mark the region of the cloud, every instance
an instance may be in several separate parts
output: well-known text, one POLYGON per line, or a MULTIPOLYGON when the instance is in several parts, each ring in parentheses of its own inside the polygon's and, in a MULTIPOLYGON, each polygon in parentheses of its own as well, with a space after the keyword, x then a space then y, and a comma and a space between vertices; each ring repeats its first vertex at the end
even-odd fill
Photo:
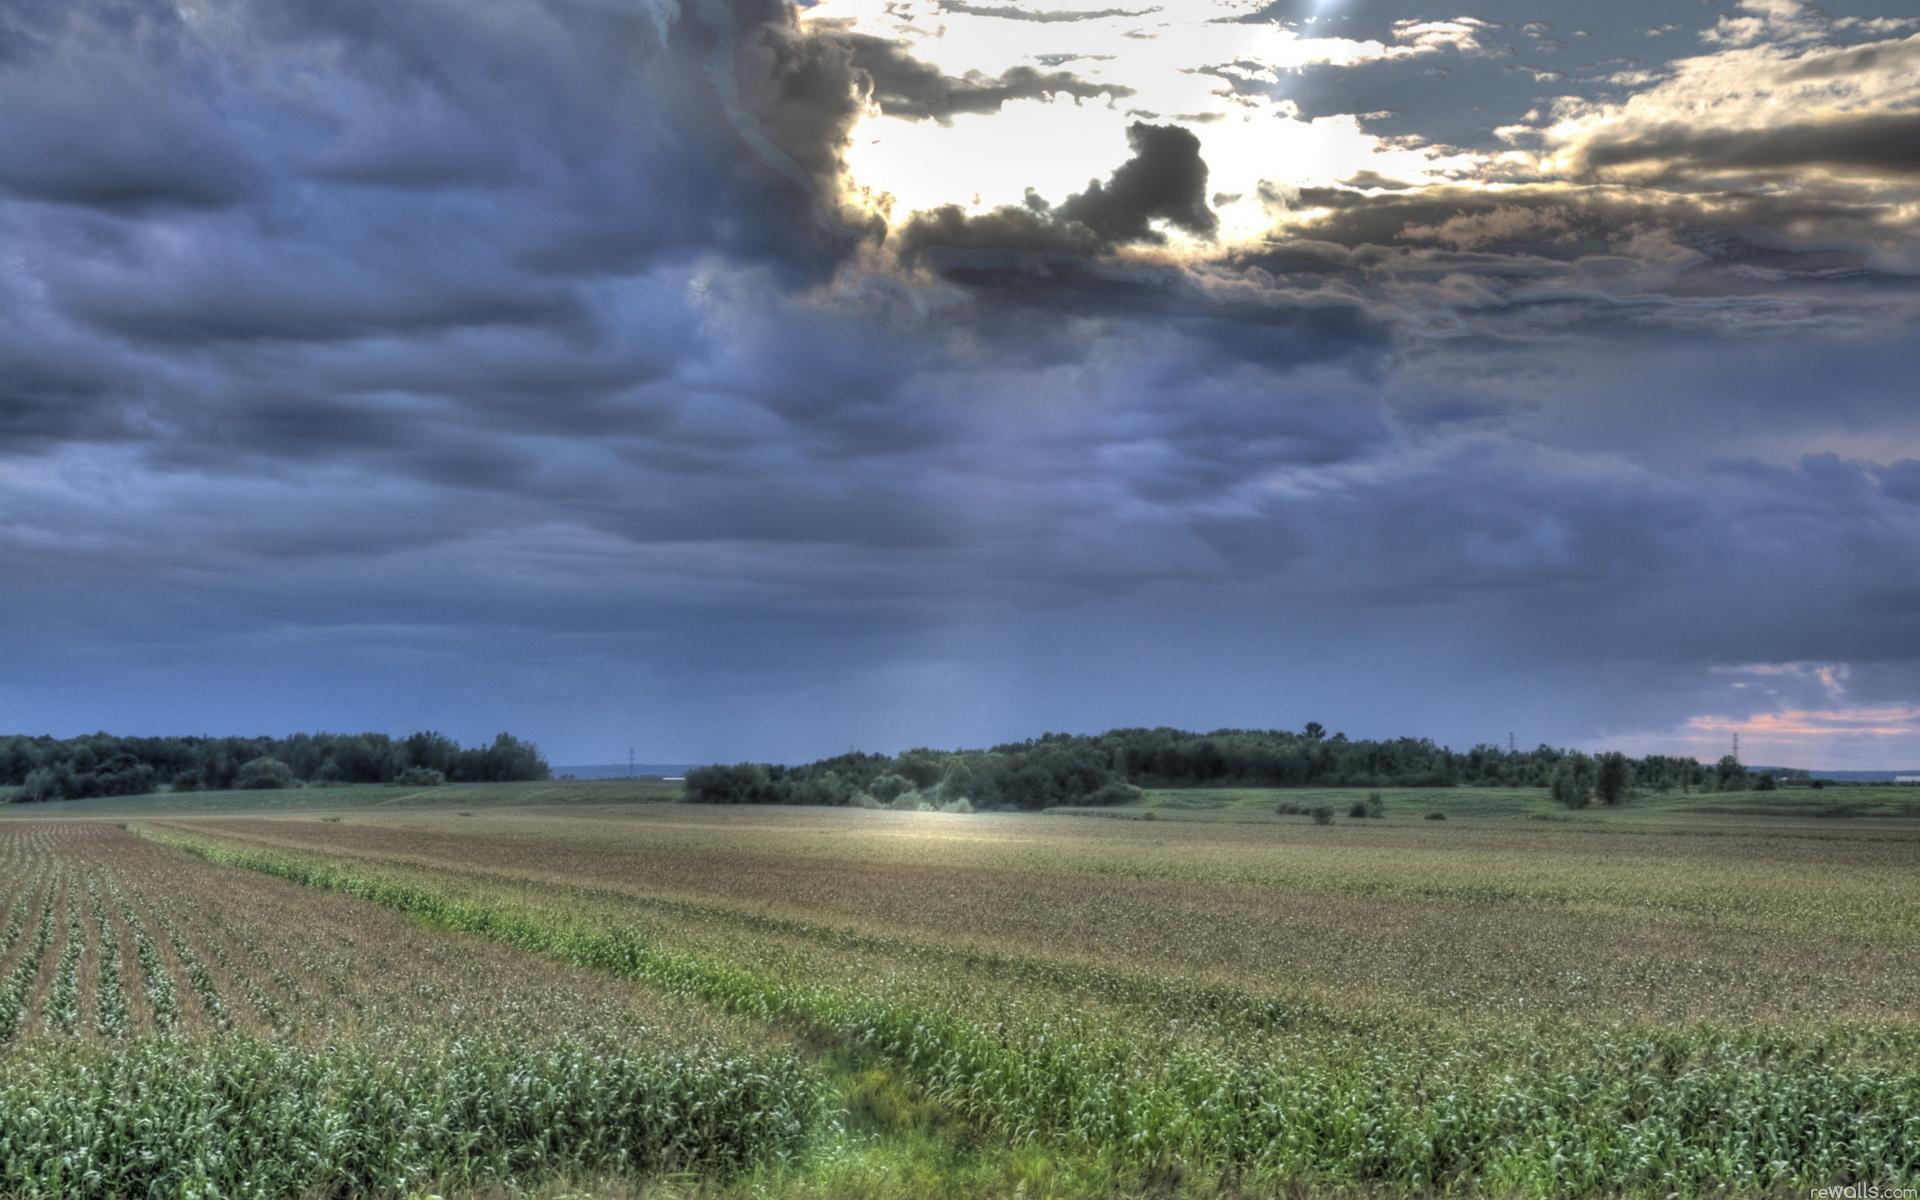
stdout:
POLYGON ((1675 172, 1698 173, 1729 169, 1789 171, 1807 167, 1819 167, 1883 177, 1920 173, 1920 114, 1880 113, 1743 130, 1702 130, 1695 126, 1674 124, 1637 129, 1630 136, 1590 141, 1582 149, 1587 167, 1594 170, 1653 162, 1675 172))
POLYGON ((1800 58, 1781 74, 1782 80, 1792 82, 1845 79, 1857 75, 1873 76, 1882 72, 1909 69, 1920 61, 1920 36, 1897 42, 1868 45, 1845 49, 1810 53, 1800 58))
POLYGON ((1394 39, 1415 53, 1433 53, 1444 49, 1466 54, 1488 53, 1483 40, 1484 32, 1493 27, 1486 21, 1472 17, 1460 17, 1449 20, 1402 19, 1394 22, 1393 33, 1394 39))
POLYGON ((1025 8, 1015 5, 983 5, 967 3, 962 0, 938 0, 942 11, 978 17, 986 17, 1034 23, 1072 23, 1147 16, 1162 11, 1158 6, 1135 10, 1111 9, 1077 10, 1042 10, 1025 8))
POLYGON ((1104 182, 1096 180, 1055 207, 1031 192, 1025 209, 1004 208, 981 216, 968 216, 955 206, 915 216, 901 232, 901 244, 908 255, 975 250, 1091 255, 1125 245, 1160 244, 1166 239, 1152 224, 1158 220, 1200 237, 1210 236, 1217 227, 1217 218, 1208 204, 1208 168, 1200 153, 1200 139, 1185 128, 1135 122, 1126 132, 1133 155, 1104 182))
POLYGON ((848 34, 836 38, 852 50, 854 65, 871 80, 873 101, 888 115, 912 119, 932 119, 944 122, 961 113, 998 113, 1009 101, 1027 99, 1047 100, 1062 95, 1078 100, 1099 98, 1118 99, 1133 95, 1133 89, 1114 83, 1093 83, 1064 71, 1040 71, 1024 65, 1012 67, 993 77, 977 70, 956 78, 912 57, 903 44, 868 35, 848 34))
POLYGON ((123 36, 82 6, 68 16, 65 31, 42 30, 42 39, 61 38, 58 52, 39 38, 30 38, 12 63, 0 58, 0 107, 10 115, 0 133, 0 190, 39 200, 107 209, 136 209, 149 206, 217 208, 237 203, 259 184, 260 170, 244 119, 229 119, 218 82, 205 76, 211 65, 179 38, 169 19, 137 9, 135 19, 153 46, 149 61, 117 55, 107 48, 123 36))
POLYGON ((1092 182, 1086 191, 1067 199, 1059 208, 1062 219, 1082 224, 1110 242, 1148 242, 1158 240, 1148 222, 1158 218, 1196 235, 1210 235, 1217 226, 1217 219, 1207 204, 1207 167, 1200 155, 1200 139, 1184 128, 1136 123, 1127 130, 1133 157, 1121 165, 1106 183, 1092 182))
POLYGON ((855 742, 988 740, 1112 720, 1222 724, 1334 719, 1352 731, 1479 740, 1526 712, 1536 741, 1686 725, 1699 714, 1880 712, 1920 697, 1920 629, 1910 565, 1920 553, 1920 424, 1909 401, 1917 271, 1904 179, 1752 164, 1752 150, 1702 141, 1670 152, 1716 177, 1572 179, 1557 157, 1677 128, 1683 78, 1716 110, 1691 135, 1898 118, 1903 48, 1883 29, 1829 30, 1812 41, 1714 48, 1599 102, 1505 80, 1501 38, 1541 39, 1515 23, 1392 27, 1405 13, 1356 13, 1352 38, 1154 18, 1181 65, 1155 75, 1127 55, 1119 20, 977 24, 1022 31, 1019 56, 1114 52, 1083 76, 955 53, 922 22, 868 23, 762 1, 630 5, 583 0, 313 4, 250 0, 209 10, 122 2, 35 7, 8 16, 0 94, 37 122, 0 125, 0 699, 57 728, 444 724, 465 737, 523 728, 569 758, 638 726, 677 753, 805 755, 855 742), (1040 154, 1106 147, 1023 205, 974 204, 975 164, 933 158, 950 203, 880 225, 846 162, 881 129, 1005 131, 1046 114, 1040 154), (1531 132, 1493 146, 1451 144, 1412 77, 1443 59, 1496 119, 1531 132), (1377 68, 1408 84, 1400 123, 1285 106, 1377 68), (1843 84, 1806 122, 1764 120, 1741 89, 1787 76, 1793 88, 1843 84), (1126 95, 1144 107, 1221 115, 1200 133, 1081 101, 1126 95), (1845 665, 1844 698, 1806 677, 1729 671, 1752 663, 1845 665), (1229 61, 1212 37, 1248 45, 1238 84, 1186 68, 1229 61), (1377 53, 1385 65, 1297 66, 1377 53), (1782 695, 1735 704, 1734 682, 1782 695))

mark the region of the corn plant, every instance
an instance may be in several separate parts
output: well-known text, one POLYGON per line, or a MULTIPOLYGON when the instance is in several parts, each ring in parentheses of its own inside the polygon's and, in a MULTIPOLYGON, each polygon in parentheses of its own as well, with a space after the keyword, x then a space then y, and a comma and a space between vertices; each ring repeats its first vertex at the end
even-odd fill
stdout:
POLYGON ((45 889, 36 924, 36 933, 0 991, 0 1040, 9 1040, 19 1033, 27 1018, 27 1007, 44 958, 53 936, 56 897, 58 893, 57 879, 50 878, 45 889))
POLYGON ((132 1024, 124 988, 122 947, 113 927, 97 876, 90 871, 85 882, 100 949, 95 984, 94 1030, 104 1039, 117 1039, 126 1036, 132 1024))
POLYGON ((136 958, 140 966, 145 991, 155 1024, 163 1031, 178 1028, 182 1015, 176 984, 157 946, 138 915, 124 897, 117 897, 122 917, 133 940, 136 958))
POLYGON ((202 857, 361 897, 442 926, 692 995, 738 1013, 785 1022, 895 1066, 943 1108, 1008 1137, 1096 1155, 1119 1154, 1141 1169, 1183 1173, 1200 1170, 1282 1186, 1361 1187, 1407 1193, 1480 1189, 1503 1195, 1613 1194, 1656 1195, 1783 1191, 1836 1179, 1911 1180, 1920 1174, 1920 1123, 1898 1115, 1920 1110, 1920 1040, 1907 1034, 1839 1031, 1822 1038, 1708 1031, 1583 1030, 1565 1040, 1524 1032, 1493 1038, 1423 1028, 1413 1043, 1389 1030, 1310 1026, 1237 1045, 1113 1025, 1103 1017, 1014 1000, 984 1014, 946 1003, 937 994, 896 996, 881 988, 831 985, 656 944, 633 931, 268 851, 174 839, 202 857), (1774 1113, 1817 1113, 1817 1121, 1769 1119, 1774 1113))
POLYGON ((217 983, 210 969, 194 952, 190 944, 177 925, 162 910, 154 909, 154 919, 166 936, 200 1003, 207 1020, 216 1028, 223 1030, 231 1028, 233 1021, 225 1001, 220 996, 217 983))
POLYGON ((470 1191, 492 1184, 679 1171, 724 1174, 799 1155, 829 1120, 823 1086, 788 1052, 735 1053, 704 1045, 651 1053, 609 1043, 568 1042, 539 1046, 484 1036, 311 1047, 264 1043, 236 1035, 205 1040, 145 1039, 108 1050, 54 1041, 9 1058, 0 1089, 0 1195, 24 1197, 411 1195, 437 1188, 470 1191))
POLYGON ((66 884, 66 908, 65 939, 45 1007, 45 1018, 48 1030, 53 1033, 70 1035, 78 1031, 80 1022, 80 961, 86 942, 86 932, 82 917, 80 888, 77 875, 69 873, 66 884))

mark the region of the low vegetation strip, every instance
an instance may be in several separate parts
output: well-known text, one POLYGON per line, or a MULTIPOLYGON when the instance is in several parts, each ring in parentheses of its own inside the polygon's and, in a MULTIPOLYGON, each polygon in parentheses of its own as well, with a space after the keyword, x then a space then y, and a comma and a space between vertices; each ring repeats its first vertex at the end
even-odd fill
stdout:
POLYGON ((1826 1184, 1871 1181, 1910 1185, 1920 1173, 1920 1074, 1910 1030, 1857 1027, 1810 1034, 1611 1027, 1496 1031, 1432 1045, 1420 1035, 1319 1033, 1237 1049, 1216 1039, 1126 1027, 1009 1001, 984 1014, 928 998, 795 979, 719 956, 654 946, 627 927, 581 920, 504 900, 478 899, 297 856, 219 843, 171 831, 147 835, 210 860, 360 897, 436 924, 700 997, 732 1012, 788 1023, 893 1067, 944 1109, 1007 1137, 1104 1156, 1161 1179, 1199 1172, 1261 1186, 1306 1184, 1399 1192, 1470 1191, 1501 1195, 1786 1193, 1826 1184))
POLYGON ((616 1044, 565 1040, 540 1046, 485 1035, 432 1042, 352 1042, 322 1047, 278 1045, 231 1035, 213 1039, 152 1038, 114 1047, 51 1040, 11 1055, 0 1078, 0 1195, 26 1197, 398 1195, 511 1182, 517 1185, 684 1170, 720 1175, 799 1154, 830 1118, 822 1085, 789 1054, 740 1054, 686 1047, 635 1050, 616 1044))

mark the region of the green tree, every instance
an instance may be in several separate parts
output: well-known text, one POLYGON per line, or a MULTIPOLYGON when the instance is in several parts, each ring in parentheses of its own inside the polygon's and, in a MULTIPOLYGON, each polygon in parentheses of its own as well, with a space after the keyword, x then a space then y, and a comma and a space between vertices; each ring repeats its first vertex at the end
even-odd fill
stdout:
POLYGON ((1735 756, 1729 754, 1721 758, 1715 768, 1717 788, 1721 792, 1745 790, 1747 783, 1747 773, 1745 768, 1735 756))
POLYGON ((1550 786, 1551 797, 1557 803, 1572 809, 1584 808, 1588 804, 1590 793, 1573 758, 1563 759, 1555 769, 1550 786))
POLYGON ((1630 764, 1624 755, 1618 752, 1611 752, 1602 755, 1598 758, 1595 791, 1602 804, 1616 806, 1625 803, 1632 785, 1632 772, 1630 764))
POLYGON ((241 766, 235 777, 233 786, 240 790, 264 790, 289 788, 298 786, 290 766, 277 759, 263 756, 252 759, 241 766))

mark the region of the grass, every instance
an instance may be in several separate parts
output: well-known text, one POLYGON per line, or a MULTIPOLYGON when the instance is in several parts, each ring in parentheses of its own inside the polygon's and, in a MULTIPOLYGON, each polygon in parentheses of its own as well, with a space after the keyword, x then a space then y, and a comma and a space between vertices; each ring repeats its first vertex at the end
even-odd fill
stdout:
POLYGON ((245 791, 176 792, 4 806, 6 818, 67 820, 91 818, 123 818, 175 813, 331 813, 385 809, 426 810, 502 807, 524 808, 617 806, 673 802, 682 798, 682 784, 655 779, 559 780, 539 783, 477 783, 418 788, 393 785, 362 785, 245 791))
MULTIPOLYGON (((1551 819, 1583 827, 1614 828, 1695 823, 1699 817, 1724 818, 1767 817, 1794 824, 1815 820, 1875 819, 1909 822, 1920 833, 1920 786, 1846 786, 1816 790, 1797 786, 1772 792, 1702 793, 1642 793, 1627 805, 1569 810, 1553 802, 1544 788, 1312 788, 1308 789, 1226 788, 1152 789, 1137 803, 1107 808, 1062 806, 1054 813, 1123 819, 1142 818, 1258 823, 1275 822, 1309 823, 1312 808, 1326 804, 1344 819, 1351 805, 1374 790, 1381 793, 1389 820, 1421 819, 1435 811, 1451 819, 1498 821, 1551 819), (1298 811, 1281 814, 1274 809, 1287 802, 1298 811)), ((1705 824, 1709 828, 1726 828, 1725 820, 1705 824)))
MULTIPOLYGON (((131 833, 110 822, 0 821, 0 981, 28 978, 18 1062, 82 1061, 108 1044, 182 1046, 181 1076, 204 1079, 203 1057, 272 1043, 299 1051, 292 1079, 346 1080, 381 1057, 432 1062, 454 1029, 496 1062, 590 1043, 658 1065, 700 1048, 793 1081, 795 1133, 717 1163, 668 1156, 445 1159, 409 1148, 407 1184, 470 1193, 827 1198, 1355 1195, 1798 1195, 1823 1184, 1920 1182, 1920 828, 1892 809, 1857 819, 1817 815, 1834 791, 1766 795, 1766 814, 1681 797, 1615 810, 1557 813, 1538 796, 1383 791, 1385 818, 1347 819, 1354 794, 1284 794, 1341 813, 1330 827, 1274 814, 1275 793, 1152 793, 1139 807, 1159 820, 513 801, 509 791, 429 807, 373 803, 327 811, 155 811, 131 833), (177 1036, 158 1036, 160 1006, 139 984, 149 967, 171 985, 177 1036), (45 1017, 64 978, 79 981, 71 1028, 45 1017), (102 1023, 97 996, 117 970, 129 1011, 102 1023)), ((393 1094, 438 1103, 427 1083, 395 1083, 393 1094)), ((76 1076, 37 1075, 58 1099, 76 1076)), ((366 1191, 401 1191, 378 1171, 366 1191)))

